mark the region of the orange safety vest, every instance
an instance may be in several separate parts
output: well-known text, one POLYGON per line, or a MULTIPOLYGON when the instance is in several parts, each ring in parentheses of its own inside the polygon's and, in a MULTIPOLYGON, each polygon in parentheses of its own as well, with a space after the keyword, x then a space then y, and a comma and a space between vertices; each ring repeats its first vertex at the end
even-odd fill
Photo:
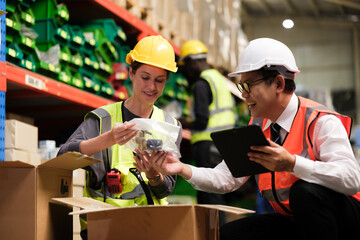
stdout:
MULTIPOLYGON (((332 114, 340 119, 348 134, 348 138, 350 135, 351 125, 352 121, 350 117, 344 116, 330 110, 324 106, 311 100, 299 97, 299 107, 291 127, 290 131, 284 140, 282 145, 289 153, 312 159, 314 161, 316 161, 312 148, 313 148, 312 140, 314 123, 321 115, 332 114)), ((292 174, 285 172, 269 172, 255 176, 260 192, 271 204, 275 211, 283 215, 291 215, 291 210, 289 206, 289 195, 291 186, 299 179, 292 174)), ((251 118, 249 125, 255 124, 264 127, 268 120, 259 118, 251 118)), ((270 128, 268 128, 264 131, 264 135, 269 139, 271 135, 270 128)), ((360 202, 360 191, 357 194, 352 196, 360 202)))

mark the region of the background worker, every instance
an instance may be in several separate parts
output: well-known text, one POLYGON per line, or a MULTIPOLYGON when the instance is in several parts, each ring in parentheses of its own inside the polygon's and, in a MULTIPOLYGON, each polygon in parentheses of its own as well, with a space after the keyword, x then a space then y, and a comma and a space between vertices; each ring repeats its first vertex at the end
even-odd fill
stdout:
MULTIPOLYGON (((172 193, 177 176, 164 176, 151 166, 143 167, 140 162, 137 166, 143 171, 142 177, 137 177, 140 172, 133 169, 135 161, 133 152, 123 146, 139 132, 131 129, 135 124, 127 122, 135 118, 148 118, 162 121, 181 126, 176 144, 179 149, 182 136, 181 124, 167 113, 156 107, 154 103, 161 95, 171 72, 177 72, 174 50, 169 42, 160 36, 150 36, 142 39, 137 44, 127 55, 126 62, 130 64, 129 73, 133 88, 133 94, 127 100, 101 107, 88 113, 84 121, 60 149, 58 155, 71 151, 75 151, 94 157, 104 162, 92 165, 87 168, 87 180, 83 195, 121 207, 125 206, 154 204, 159 205, 168 204, 165 197, 172 193), (106 176, 110 170, 119 171, 122 191, 113 193, 107 183, 106 176), (121 126, 115 125, 115 123, 125 123, 121 126)), ((85 239, 87 238, 86 223, 85 219, 80 216, 81 228, 81 236, 85 239)))
MULTIPOLYGON (((236 119, 234 112, 234 100, 229 90, 225 87, 226 83, 223 75, 215 69, 212 69, 207 62, 207 56, 208 50, 202 42, 197 40, 189 40, 182 45, 179 65, 182 73, 188 80, 190 84, 192 93, 191 114, 191 120, 181 119, 180 120, 184 128, 191 130, 191 141, 192 155, 198 167, 214 167, 221 162, 221 158, 209 134, 214 131, 226 129, 234 127, 236 119)), ((198 191, 197 196, 197 202, 201 204, 224 204, 225 202, 223 195, 198 191)))
MULTIPOLYGON (((351 119, 330 110, 326 107, 310 100, 295 95, 295 74, 299 73, 293 54, 287 46, 277 40, 261 37, 250 42, 243 52, 236 72, 229 74, 233 76, 240 75, 239 89, 248 106, 252 116, 249 124, 260 125, 271 146, 251 146, 252 152, 248 153, 250 160, 259 163, 271 171, 256 176, 261 195, 269 201, 276 212, 250 216, 227 223, 220 230, 220 239, 307 239, 349 239, 360 235, 360 167, 354 156, 349 139, 351 124, 351 119)), ((249 177, 234 178, 224 161, 214 168, 198 168, 182 163, 176 159, 158 155, 149 160, 155 163, 158 170, 167 174, 178 174, 186 179, 197 189, 212 192, 223 193, 237 190, 249 177)))

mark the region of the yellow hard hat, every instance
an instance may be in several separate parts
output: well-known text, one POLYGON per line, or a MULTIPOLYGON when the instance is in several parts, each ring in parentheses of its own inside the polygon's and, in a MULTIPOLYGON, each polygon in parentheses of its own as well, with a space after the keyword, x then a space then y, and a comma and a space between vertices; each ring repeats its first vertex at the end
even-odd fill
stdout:
POLYGON ((197 40, 189 40, 184 43, 181 49, 180 59, 179 64, 182 65, 185 58, 190 57, 194 59, 201 59, 206 58, 206 54, 208 53, 208 49, 206 47, 201 41, 197 40))
POLYGON ((134 61, 150 65, 174 72, 176 72, 177 68, 175 60, 175 55, 174 50, 170 43, 160 35, 155 36, 149 36, 142 39, 137 43, 133 50, 128 53, 126 57, 126 61, 129 65, 134 61))

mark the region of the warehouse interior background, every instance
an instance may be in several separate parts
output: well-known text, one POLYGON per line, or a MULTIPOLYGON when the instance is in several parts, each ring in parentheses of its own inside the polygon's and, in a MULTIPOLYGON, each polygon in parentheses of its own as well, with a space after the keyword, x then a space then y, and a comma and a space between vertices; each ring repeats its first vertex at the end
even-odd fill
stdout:
MULTIPOLYGON (((2 41, 2 51, 0 67, 2 71, 0 88, 4 105, 4 115, 8 118, 15 118, 38 127, 38 141, 51 140, 55 142, 54 149, 64 142, 81 122, 88 111, 106 104, 126 99, 131 93, 131 87, 124 58, 127 52, 132 49, 138 40, 147 35, 161 34, 171 42, 178 58, 181 46, 186 40, 195 39, 203 41, 209 50, 208 61, 225 75, 235 70, 240 54, 250 40, 261 37, 273 38, 283 42, 292 50, 301 73, 296 76, 297 94, 316 100, 341 113, 352 117, 354 121, 351 140, 357 156, 360 145, 360 133, 357 125, 360 125, 360 2, 355 0, 138 0, 3 0, 1 9, 8 12, 1 17, 2 41), (295 25, 287 30, 282 24, 285 19, 291 19, 295 25), (40 52, 58 56, 54 63, 51 59, 41 56, 40 52), (98 43, 91 46, 91 39, 98 43)), ((187 81, 179 74, 175 74, 170 80, 158 104, 181 116, 189 113, 187 102, 189 93, 187 81)), ((255 208, 256 196, 252 184, 244 186, 238 193, 229 196, 229 203, 247 208, 255 208)), ((194 201, 195 191, 184 181, 180 179, 176 188, 173 200, 181 202, 194 201)), ((231 88, 238 103, 239 125, 245 125, 250 115, 239 97, 238 90, 233 85, 231 88)), ((184 161, 193 162, 189 149, 189 133, 185 131, 181 150, 184 161)), ((46 158, 54 155, 54 151, 50 151, 46 158)), ((81 194, 81 182, 78 190, 77 194, 81 194)), ((234 83, 240 79, 228 79, 234 83)))

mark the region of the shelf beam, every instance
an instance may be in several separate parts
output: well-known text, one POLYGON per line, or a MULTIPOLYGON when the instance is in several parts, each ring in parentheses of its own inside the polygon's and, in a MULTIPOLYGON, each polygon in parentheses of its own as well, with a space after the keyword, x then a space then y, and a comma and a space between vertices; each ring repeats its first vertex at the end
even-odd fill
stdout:
POLYGON ((10 63, 6 63, 6 75, 7 81, 29 89, 38 92, 53 96, 70 102, 74 102, 79 104, 93 108, 96 108, 113 103, 114 101, 96 95, 74 87, 66 84, 44 76, 27 70, 10 63))

